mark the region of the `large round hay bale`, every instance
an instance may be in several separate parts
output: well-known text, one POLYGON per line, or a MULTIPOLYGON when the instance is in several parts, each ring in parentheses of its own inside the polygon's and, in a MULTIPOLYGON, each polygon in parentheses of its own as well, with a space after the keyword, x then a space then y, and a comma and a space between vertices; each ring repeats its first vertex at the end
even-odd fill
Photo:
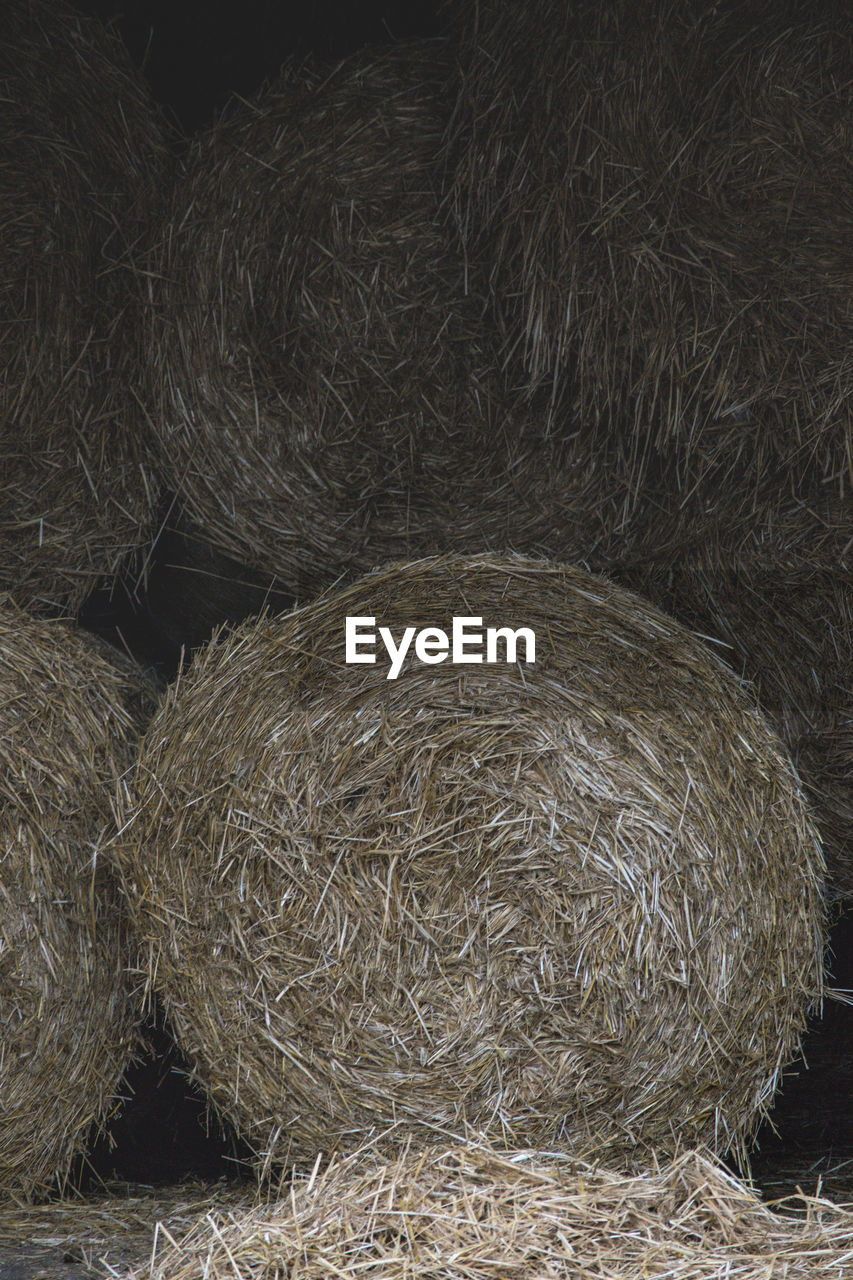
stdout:
POLYGON ((560 1142, 625 1161, 694 1141, 740 1152, 769 1101, 822 987, 822 856, 790 760, 736 679, 698 640, 642 599, 583 571, 522 558, 440 557, 386 568, 277 619, 262 620, 216 638, 172 688, 141 745, 134 816, 117 848, 127 900, 180 1044, 211 1098, 263 1155, 286 1159, 353 1145, 388 1124, 436 1137, 472 1124, 509 1144, 560 1142), (375 665, 345 663, 345 619, 372 617, 398 641, 406 627, 451 629, 454 616, 481 617, 483 627, 533 628, 536 663, 527 664, 521 639, 515 662, 421 664, 411 653, 395 680, 381 652, 375 665))
POLYGON ((699 474, 736 468, 758 476, 773 459, 788 467, 793 484, 808 472, 833 481, 851 473, 853 346, 850 219, 853 208, 853 15, 848 4, 827 0, 805 7, 794 0, 752 0, 722 4, 580 0, 507 4, 500 0, 449 0, 463 62, 459 100, 448 140, 455 227, 472 259, 485 258, 509 358, 521 355, 528 384, 545 387, 560 413, 569 405, 606 438, 616 429, 638 478, 657 461, 688 492, 699 474))
POLYGON ((146 542, 155 497, 137 400, 132 393, 139 342, 137 285, 128 261, 150 228, 164 169, 164 148, 158 119, 140 77, 133 72, 120 42, 95 21, 51 0, 11 0, 4 4, 0 64, 0 205, 3 209, 0 258, 0 586, 25 607, 76 610, 100 576, 114 572, 126 551, 146 542))
POLYGON ((64 1181, 94 1122, 102 1122, 115 1102, 116 1087, 139 1038, 128 972, 130 955, 113 885, 103 865, 103 841, 112 831, 111 794, 132 761, 135 744, 151 706, 147 685, 128 663, 108 660, 107 646, 60 623, 32 619, 0 596, 0 1187, 3 1193, 33 1194, 64 1181))
POLYGON ((853 1216, 849 1207, 797 1193, 780 1213, 718 1163, 692 1150, 667 1165, 631 1176, 597 1165, 583 1164, 550 1151, 520 1150, 510 1156, 484 1144, 470 1142, 426 1152, 414 1146, 389 1160, 361 1152, 320 1169, 299 1171, 280 1200, 246 1209, 240 1204, 201 1208, 191 1229, 161 1231, 148 1260, 130 1273, 129 1280, 257 1280, 296 1274, 303 1280, 354 1279, 365 1274, 419 1280, 471 1280, 471 1276, 547 1277, 552 1280, 731 1280, 836 1280, 847 1273, 853 1240, 853 1216))
POLYGON ((279 579, 282 589, 301 599, 346 573, 360 572, 392 558, 450 549, 539 549, 546 533, 567 558, 593 555, 620 519, 608 511, 618 500, 599 452, 549 436, 546 426, 514 410, 465 260, 451 252, 440 207, 439 147, 447 116, 447 54, 439 42, 370 51, 329 70, 292 69, 253 103, 245 103, 195 143, 176 182, 170 222, 151 271, 152 320, 148 363, 152 426, 163 473, 193 520, 222 551, 279 579))

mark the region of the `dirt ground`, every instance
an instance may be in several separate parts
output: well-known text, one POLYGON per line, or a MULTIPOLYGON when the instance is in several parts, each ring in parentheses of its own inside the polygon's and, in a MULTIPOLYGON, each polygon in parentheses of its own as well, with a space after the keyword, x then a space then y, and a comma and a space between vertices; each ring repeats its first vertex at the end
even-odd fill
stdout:
POLYGON ((199 1183, 166 1188, 125 1185, 111 1189, 113 1193, 36 1206, 0 1207, 0 1280, 102 1280, 106 1276, 114 1278, 150 1259, 156 1230, 180 1237, 198 1217, 215 1207, 241 1208, 251 1203, 250 1192, 232 1185, 199 1183))
MULTIPOLYGON (((0 1248, 0 1280, 90 1280, 93 1276, 103 1276, 103 1270, 94 1269, 87 1265, 80 1250, 60 1247, 44 1247, 23 1244, 16 1246, 0 1248)), ((133 1265, 135 1259, 127 1258, 128 1265, 133 1265)))

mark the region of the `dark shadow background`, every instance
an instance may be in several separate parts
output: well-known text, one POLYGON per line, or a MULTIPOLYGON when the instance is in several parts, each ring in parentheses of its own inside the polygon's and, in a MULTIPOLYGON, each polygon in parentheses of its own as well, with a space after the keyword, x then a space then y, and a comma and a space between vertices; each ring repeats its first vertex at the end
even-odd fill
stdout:
POLYGON ((127 46, 135 65, 144 71, 156 100, 165 106, 186 133, 207 125, 233 93, 250 96, 264 81, 276 75, 284 60, 314 55, 319 58, 337 59, 367 44, 435 35, 441 31, 437 0, 307 0, 302 4, 277 3, 273 0, 243 0, 208 4, 199 0, 76 0, 77 7, 114 25, 127 46))

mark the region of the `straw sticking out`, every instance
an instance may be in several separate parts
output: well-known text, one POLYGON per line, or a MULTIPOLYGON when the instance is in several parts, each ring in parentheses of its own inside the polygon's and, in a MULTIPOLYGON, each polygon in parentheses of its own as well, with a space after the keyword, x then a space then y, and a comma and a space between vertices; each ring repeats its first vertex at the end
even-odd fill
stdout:
POLYGON ((669 519, 650 506, 647 532, 618 569, 619 581, 649 597, 690 629, 719 642, 716 649, 733 669, 752 683, 764 713, 787 745, 812 806, 826 857, 829 884, 842 895, 853 896, 853 529, 846 502, 822 498, 810 504, 793 504, 768 488, 758 494, 700 493, 702 499, 669 519))

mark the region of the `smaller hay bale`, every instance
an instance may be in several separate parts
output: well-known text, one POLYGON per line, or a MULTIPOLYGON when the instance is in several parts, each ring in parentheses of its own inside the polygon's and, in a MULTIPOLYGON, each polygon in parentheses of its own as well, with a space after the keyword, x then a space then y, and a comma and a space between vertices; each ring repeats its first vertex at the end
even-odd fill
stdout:
POLYGON ((291 68, 253 103, 245 103, 196 141, 175 184, 170 220, 150 269, 151 313, 147 358, 152 444, 167 482, 181 497, 189 517, 224 553, 276 579, 297 599, 389 560, 449 550, 547 550, 573 560, 593 556, 621 521, 608 510, 618 500, 601 449, 584 451, 512 401, 467 263, 450 248, 442 214, 438 154, 447 114, 450 55, 440 42, 368 51, 329 69, 291 68))
POLYGON ((452 556, 390 566, 292 613, 221 634, 173 686, 141 744, 134 799, 114 851, 152 984, 162 997, 179 1042, 207 1094, 265 1160, 311 1159, 318 1150, 349 1149, 391 1123, 434 1139, 472 1125, 510 1145, 559 1142, 629 1163, 692 1141, 743 1154, 822 991, 822 855, 789 758, 729 670, 684 629, 638 597, 581 570, 527 559, 452 556), (534 628, 536 664, 427 665, 412 660, 393 681, 384 666, 344 664, 345 618, 374 616, 398 638, 408 626, 451 628, 453 615, 482 616, 485 625, 534 628))
POLYGON ((242 1211, 215 1211, 204 1216, 179 1241, 166 1236, 150 1261, 127 1280, 264 1280, 268 1277, 298 1275, 301 1280, 370 1276, 455 1280, 490 1276, 547 1277, 551 1280, 637 1280, 839 1280, 848 1274, 853 1256, 853 1211, 799 1193, 780 1206, 769 1206, 725 1169, 699 1152, 689 1152, 665 1167, 631 1177, 544 1151, 520 1150, 510 1157, 486 1146, 470 1143, 429 1152, 409 1149, 387 1164, 366 1152, 296 1176, 279 1201, 242 1211))
POLYGON ((505 352, 530 389, 543 388, 560 419, 570 409, 607 441, 616 433, 637 481, 655 464, 677 476, 683 492, 704 474, 745 464, 758 476, 773 461, 788 467, 794 483, 806 473, 849 488, 853 471, 853 322, 851 318, 853 15, 844 0, 822 0, 805 8, 798 0, 678 1, 529 0, 522 5, 493 0, 449 0, 446 7, 460 43, 461 89, 447 140, 450 222, 470 258, 490 272, 494 315, 505 336, 505 352))
POLYGON ((114 1105, 118 1082, 133 1053, 138 1036, 129 947, 112 882, 102 864, 102 843, 112 831, 111 793, 132 762, 135 743, 153 706, 149 685, 127 660, 108 660, 107 646, 58 622, 32 619, 0 596, 0 1184, 3 1194, 31 1195, 63 1184, 94 1123, 101 1123, 114 1105))
POLYGON ((0 588, 30 610, 76 611, 102 575, 113 574, 128 551, 144 544, 151 532, 156 488, 135 395, 140 295, 132 262, 155 217, 166 166, 166 151, 159 120, 141 78, 135 74, 120 41, 96 21, 52 0, 4 0, 0 64, 0 548, 0 588))

